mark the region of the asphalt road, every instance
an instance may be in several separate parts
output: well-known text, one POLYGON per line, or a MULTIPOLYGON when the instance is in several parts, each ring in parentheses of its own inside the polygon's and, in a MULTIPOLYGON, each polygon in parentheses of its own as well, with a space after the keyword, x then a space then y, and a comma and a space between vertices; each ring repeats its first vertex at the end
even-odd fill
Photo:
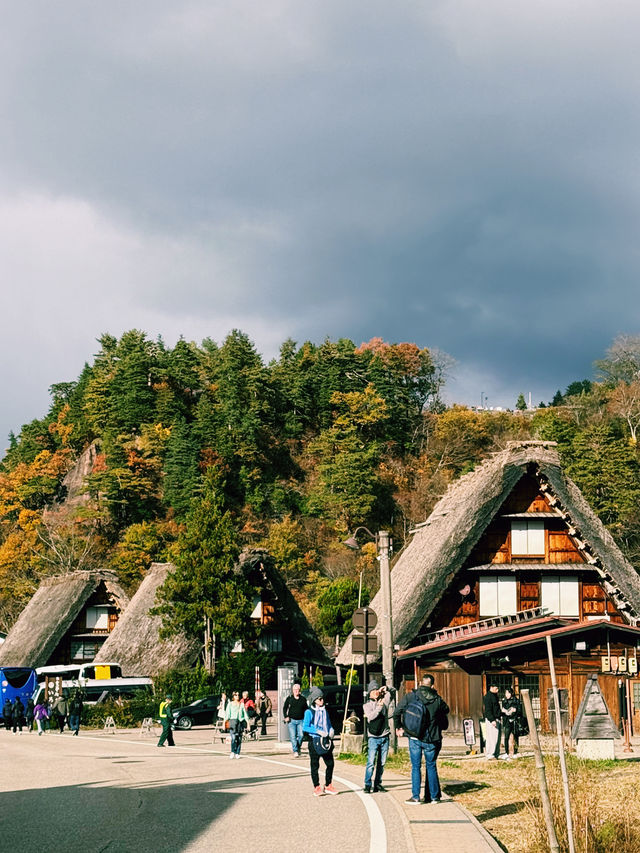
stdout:
POLYGON ((131 733, 80 735, 50 733, 41 737, 35 733, 15 735, 0 730, 0 851, 8 853, 166 853, 202 853, 220 849, 253 848, 264 852, 309 853, 316 850, 356 853, 403 853, 412 849, 397 805, 389 795, 366 796, 360 792, 362 768, 337 767, 335 784, 341 794, 313 798, 307 760, 293 760, 274 745, 260 743, 260 752, 250 752, 245 744, 241 760, 230 760, 226 745, 212 745, 210 730, 199 729, 175 734, 179 747, 158 749, 154 740, 131 733))

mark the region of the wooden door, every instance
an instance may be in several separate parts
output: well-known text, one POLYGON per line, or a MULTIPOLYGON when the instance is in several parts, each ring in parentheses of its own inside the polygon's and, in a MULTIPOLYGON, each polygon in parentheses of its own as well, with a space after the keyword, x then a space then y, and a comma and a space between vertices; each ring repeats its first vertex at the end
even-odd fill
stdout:
POLYGON ((633 679, 630 684, 631 690, 632 714, 632 718, 633 734, 640 734, 640 679, 633 679))

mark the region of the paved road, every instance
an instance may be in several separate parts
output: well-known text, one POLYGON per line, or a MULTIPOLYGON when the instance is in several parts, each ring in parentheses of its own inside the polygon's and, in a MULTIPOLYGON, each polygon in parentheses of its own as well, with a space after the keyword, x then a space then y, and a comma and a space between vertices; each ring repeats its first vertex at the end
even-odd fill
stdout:
POLYGON ((227 746, 211 745, 211 731, 199 729, 176 735, 180 747, 157 749, 154 740, 123 731, 116 735, 22 734, 0 733, 0 850, 15 853, 176 853, 209 853, 214 850, 253 847, 267 853, 284 850, 290 853, 317 851, 360 853, 412 853, 413 845, 396 799, 385 795, 367 796, 360 792, 362 768, 340 768, 336 785, 341 795, 313 798, 307 760, 292 761, 285 753, 269 755, 262 744, 260 754, 246 752, 240 760, 229 760, 227 746))

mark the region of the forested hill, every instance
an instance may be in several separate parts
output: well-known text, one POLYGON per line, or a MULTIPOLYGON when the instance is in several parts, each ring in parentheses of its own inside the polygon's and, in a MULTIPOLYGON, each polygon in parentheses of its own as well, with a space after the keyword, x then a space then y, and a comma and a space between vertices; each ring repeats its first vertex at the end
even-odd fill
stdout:
POLYGON ((0 467, 0 630, 8 628, 45 575, 94 567, 110 567, 133 592, 151 561, 178 558, 187 523, 202 497, 203 482, 216 483, 220 507, 232 519, 238 546, 268 547, 306 613, 326 638, 347 630, 360 570, 371 593, 376 585, 375 547, 369 543, 356 557, 339 543, 358 525, 391 529, 398 552, 413 524, 423 521, 449 482, 509 440, 530 437, 556 440, 569 471, 636 566, 640 547, 640 473, 635 439, 640 419, 640 345, 623 364, 614 345, 601 364, 603 381, 577 383, 536 413, 474 411, 458 406, 446 409, 440 400, 445 368, 429 351, 408 343, 390 345, 377 338, 359 346, 348 340, 282 345, 279 358, 266 365, 245 333, 233 331, 220 346, 209 339, 199 345, 180 340, 172 349, 134 329, 119 339, 104 334, 93 363, 85 365, 76 381, 53 385, 49 414, 24 426, 11 443, 0 467), (68 502, 64 480, 81 459, 85 465, 84 494, 68 502))

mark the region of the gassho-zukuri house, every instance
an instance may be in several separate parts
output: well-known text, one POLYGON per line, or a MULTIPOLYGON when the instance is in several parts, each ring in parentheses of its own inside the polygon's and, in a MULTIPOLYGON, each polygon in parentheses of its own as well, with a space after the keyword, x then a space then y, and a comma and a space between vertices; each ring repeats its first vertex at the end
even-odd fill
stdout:
MULTIPOLYGON (((613 718, 619 725, 624 706, 625 678, 630 681, 634 731, 640 731, 640 680, 638 676, 638 648, 640 644, 640 578, 576 486, 564 473, 553 442, 514 442, 450 486, 425 523, 419 525, 391 572, 392 607, 395 654, 395 683, 409 689, 427 670, 435 675, 437 688, 451 707, 451 730, 462 730, 462 719, 482 717, 482 697, 490 682, 529 689, 535 713, 544 732, 553 728, 550 669, 547 654, 547 637, 551 638, 565 732, 570 731, 588 680, 595 673, 613 718)), ((350 636, 336 659, 338 665, 348 666, 353 662, 350 636)), ((380 592, 369 605, 378 614, 383 613, 380 592)), ((367 656, 369 666, 376 664, 377 656, 367 656)), ((362 655, 355 655, 355 665, 362 665, 362 655)), ((380 623, 374 631, 380 637, 380 623)))

